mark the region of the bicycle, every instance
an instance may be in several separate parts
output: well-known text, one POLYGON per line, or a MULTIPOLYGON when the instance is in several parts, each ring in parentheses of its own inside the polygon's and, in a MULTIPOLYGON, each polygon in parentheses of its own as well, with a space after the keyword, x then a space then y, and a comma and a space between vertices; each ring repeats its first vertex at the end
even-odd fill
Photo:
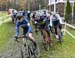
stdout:
POLYGON ((21 36, 23 37, 18 37, 18 41, 19 43, 19 38, 22 38, 22 42, 21 43, 23 44, 20 45, 21 57, 22 58, 39 58, 40 56, 40 51, 38 47, 38 45, 35 51, 34 50, 34 45, 33 44, 27 36, 21 36))

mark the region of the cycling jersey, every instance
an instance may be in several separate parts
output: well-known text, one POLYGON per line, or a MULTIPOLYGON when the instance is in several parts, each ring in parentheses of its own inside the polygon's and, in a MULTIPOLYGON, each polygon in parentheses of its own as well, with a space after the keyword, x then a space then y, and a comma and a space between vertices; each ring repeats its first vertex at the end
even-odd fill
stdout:
POLYGON ((59 20, 56 20, 52 22, 53 26, 59 26, 60 24, 59 20))
POLYGON ((56 36, 58 32, 57 31, 57 27, 61 30, 62 29, 62 25, 60 24, 62 24, 62 20, 59 15, 55 14, 57 15, 51 15, 50 18, 50 26, 53 27, 54 27, 56 36))
MULTIPOLYGON (((20 35, 19 34, 19 27, 20 27, 25 24, 25 26, 27 30, 26 29, 27 32, 25 33, 30 33, 31 31, 31 27, 28 20, 26 18, 21 22, 16 22, 16 36, 20 35)), ((25 35, 24 33, 23 35, 25 35)))
POLYGON ((53 16, 52 14, 50 17, 50 26, 52 26, 54 25, 52 24, 57 25, 57 23, 58 23, 62 24, 62 20, 58 14, 56 14, 56 20, 53 16))
POLYGON ((44 29, 46 24, 45 20, 46 22, 46 20, 40 17, 40 19, 35 19, 34 23, 36 28, 37 27, 39 26, 39 29, 44 29))

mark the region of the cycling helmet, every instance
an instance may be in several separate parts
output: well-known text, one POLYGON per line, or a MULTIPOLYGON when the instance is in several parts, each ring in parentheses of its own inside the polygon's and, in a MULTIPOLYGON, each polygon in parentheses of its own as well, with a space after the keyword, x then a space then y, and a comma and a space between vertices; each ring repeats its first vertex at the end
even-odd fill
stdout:
POLYGON ((17 19, 19 20, 24 16, 22 14, 18 13, 17 14, 17 19))
POLYGON ((30 13, 30 11, 27 11, 27 13, 30 13))

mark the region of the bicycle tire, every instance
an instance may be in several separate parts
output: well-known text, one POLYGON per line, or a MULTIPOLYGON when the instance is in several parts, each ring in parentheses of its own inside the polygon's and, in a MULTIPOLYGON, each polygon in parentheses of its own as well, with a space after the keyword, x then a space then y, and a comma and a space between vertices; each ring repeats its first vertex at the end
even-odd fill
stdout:
POLYGON ((33 51, 34 55, 34 58, 40 58, 40 50, 38 46, 37 47, 35 51, 33 51))
POLYGON ((32 45, 29 46, 30 50, 31 53, 33 54, 31 56, 32 58, 39 58, 40 57, 40 51, 38 45, 38 44, 36 49, 34 49, 34 45, 32 41, 30 44, 32 45), (36 50, 34 51, 34 50, 36 50))

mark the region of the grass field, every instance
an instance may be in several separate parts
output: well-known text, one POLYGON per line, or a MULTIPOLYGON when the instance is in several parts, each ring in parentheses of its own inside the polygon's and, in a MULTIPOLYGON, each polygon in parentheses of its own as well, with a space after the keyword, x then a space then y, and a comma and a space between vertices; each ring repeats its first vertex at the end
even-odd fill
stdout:
POLYGON ((13 34, 11 27, 11 24, 9 23, 5 23, 1 25, 0 28, 0 52, 3 48, 4 50, 5 45, 6 46, 10 39, 13 34))
POLYGON ((69 32, 71 32, 75 37, 75 30, 71 28, 67 28, 69 32))
MULTIPOLYGON (((75 54, 74 56, 75 52, 75 48, 74 50, 75 46, 75 39, 74 39, 67 34, 66 33, 62 40, 62 45, 58 44, 55 38, 51 38, 53 39, 53 45, 50 49, 49 51, 45 51, 43 48, 43 46, 41 42, 39 40, 38 43, 39 45, 41 49, 40 48, 41 52, 41 58, 75 58, 75 54)), ((39 37, 38 35, 39 39, 41 39, 40 35, 39 37)), ((38 39, 38 38, 37 37, 37 39, 38 39)))

